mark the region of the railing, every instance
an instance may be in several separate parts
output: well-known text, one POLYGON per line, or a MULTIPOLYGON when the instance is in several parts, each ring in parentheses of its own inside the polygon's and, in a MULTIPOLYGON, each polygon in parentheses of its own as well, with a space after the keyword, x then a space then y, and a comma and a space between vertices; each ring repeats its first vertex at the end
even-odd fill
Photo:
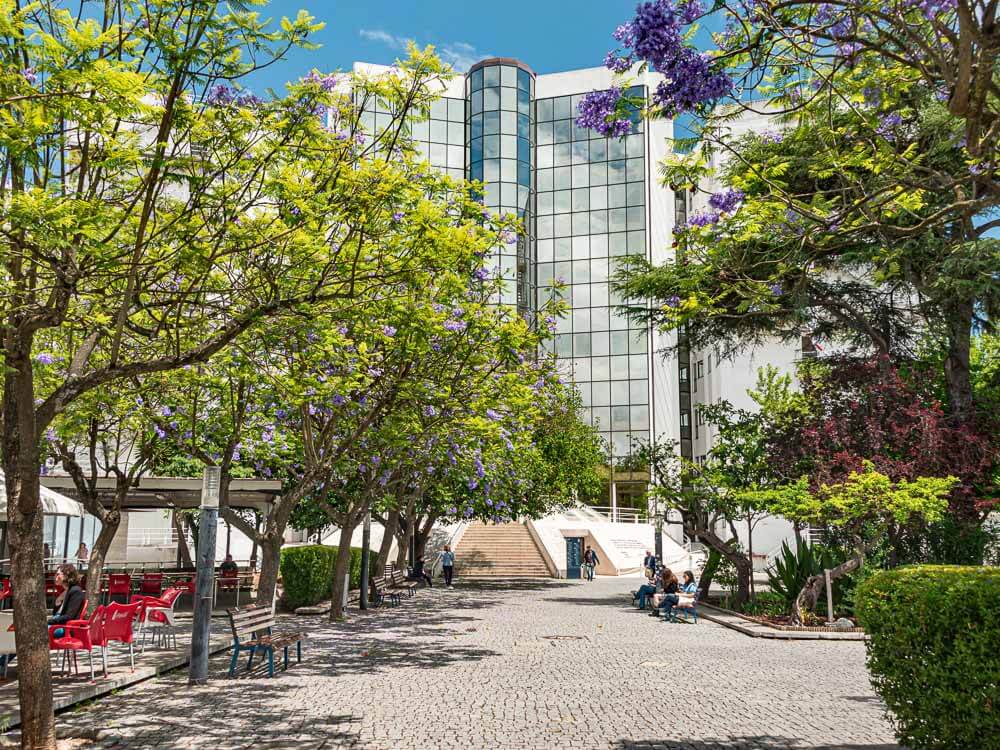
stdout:
POLYGON ((128 527, 127 543, 128 547, 175 547, 178 543, 178 537, 177 530, 172 527, 153 527, 149 528, 137 527, 128 527))
POLYGON ((624 523, 649 523, 648 514, 644 511, 626 507, 592 506, 584 506, 584 507, 595 512, 613 522, 624 523))

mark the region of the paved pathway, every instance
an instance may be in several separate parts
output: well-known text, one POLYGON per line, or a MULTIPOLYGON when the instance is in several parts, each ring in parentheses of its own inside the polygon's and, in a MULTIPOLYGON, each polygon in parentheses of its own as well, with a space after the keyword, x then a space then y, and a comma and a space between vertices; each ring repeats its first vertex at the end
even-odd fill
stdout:
POLYGON ((881 706, 870 689, 865 672, 863 644, 855 642, 790 642, 753 639, 703 620, 697 625, 667 625, 631 608, 625 592, 633 580, 601 579, 594 583, 546 581, 475 585, 463 582, 453 590, 423 590, 397 608, 382 609, 331 628, 319 618, 304 621, 311 632, 306 661, 271 680, 261 676, 223 680, 224 660, 212 660, 216 678, 205 688, 189 689, 183 672, 145 683, 59 718, 62 730, 105 727, 98 745, 119 748, 360 748, 432 750, 436 748, 546 750, 550 748, 729 750, 819 749, 884 750, 896 748, 881 706))

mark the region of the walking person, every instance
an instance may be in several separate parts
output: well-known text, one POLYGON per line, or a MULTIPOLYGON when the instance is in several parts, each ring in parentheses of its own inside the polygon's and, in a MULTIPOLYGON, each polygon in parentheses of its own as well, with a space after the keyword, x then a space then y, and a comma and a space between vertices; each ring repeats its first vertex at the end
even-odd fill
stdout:
POLYGON ((596 565, 600 563, 600 561, 595 551, 588 545, 586 548, 584 555, 584 561, 588 583, 594 581, 594 573, 596 565))
POLYGON ((643 564, 645 571, 646 577, 652 581, 655 577, 657 565, 657 560, 656 556, 652 551, 647 549, 643 564))
POLYGON ((445 583, 448 588, 452 588, 452 584, 455 556, 451 550, 449 545, 445 545, 441 555, 442 569, 445 580, 445 583))

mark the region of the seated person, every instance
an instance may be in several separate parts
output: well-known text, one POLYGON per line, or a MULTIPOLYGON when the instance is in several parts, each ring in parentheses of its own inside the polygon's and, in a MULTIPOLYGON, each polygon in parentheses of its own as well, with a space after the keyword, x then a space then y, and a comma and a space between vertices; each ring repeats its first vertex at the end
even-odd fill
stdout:
MULTIPOLYGON (((75 566, 71 564, 60 565, 57 570, 55 580, 56 584, 63 587, 63 591, 56 597, 53 613, 48 619, 47 625, 64 624, 72 620, 80 619, 86 613, 82 612, 85 601, 85 593, 80 585, 80 576, 75 566)), ((63 628, 55 630, 54 637, 58 638, 66 634, 63 628)))
POLYGON ((424 555, 417 556, 417 558, 413 567, 412 576, 413 580, 423 580, 427 586, 432 587, 433 585, 431 576, 424 570, 426 559, 424 555))
POLYGON ((692 596, 697 593, 697 585, 692 572, 690 570, 683 572, 683 581, 673 599, 673 603, 665 607, 664 617, 667 617, 671 607, 678 606, 680 599, 679 594, 691 595, 692 596))
POLYGON ((227 554, 224 561, 220 564, 220 572, 222 576, 229 577, 236 577, 238 573, 238 566, 233 559, 232 554, 227 554))
POLYGON ((640 586, 637 591, 639 609, 645 609, 646 599, 647 597, 651 597, 658 593, 662 593, 662 589, 659 587, 660 582, 657 578, 655 582, 651 581, 640 586))
POLYGON ((652 613, 653 616, 658 616, 660 607, 668 610, 678 602, 679 581, 669 568, 662 568, 658 581, 658 589, 662 592, 662 596, 658 597, 652 613))

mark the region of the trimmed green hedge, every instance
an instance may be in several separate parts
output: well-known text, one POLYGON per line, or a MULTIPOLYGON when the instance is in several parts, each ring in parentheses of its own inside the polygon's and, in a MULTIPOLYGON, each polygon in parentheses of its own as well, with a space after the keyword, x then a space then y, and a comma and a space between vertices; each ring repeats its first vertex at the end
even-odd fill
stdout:
POLYGON ((860 585, 856 598, 857 615, 868 636, 868 665, 873 686, 893 714, 898 739, 911 750, 960 750, 1000 746, 1000 568, 941 566, 915 566, 879 572, 860 585))
MULTIPOLYGON (((311 545, 284 548, 281 553, 280 570, 282 576, 284 592, 283 603, 291 609, 303 606, 310 606, 331 598, 334 569, 339 548, 322 545, 311 545)), ((350 587, 357 588, 360 584, 361 562, 361 550, 352 548, 350 562, 350 587)))

